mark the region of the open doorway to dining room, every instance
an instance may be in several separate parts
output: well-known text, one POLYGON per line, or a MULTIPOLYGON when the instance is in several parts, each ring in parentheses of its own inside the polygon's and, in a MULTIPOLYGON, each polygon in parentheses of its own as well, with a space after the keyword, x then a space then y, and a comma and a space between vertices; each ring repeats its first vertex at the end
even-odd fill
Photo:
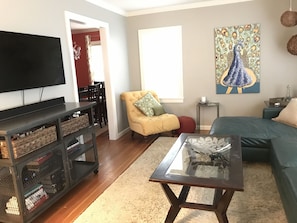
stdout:
MULTIPOLYGON (((115 116, 114 112, 115 110, 114 99, 112 95, 112 89, 110 81, 110 76, 108 60, 108 48, 107 44, 108 40, 108 24, 93 19, 69 12, 65 12, 65 17, 69 47, 72 52, 70 52, 72 60, 71 62, 72 68, 72 72, 74 76, 73 81, 74 86, 77 86, 77 90, 80 88, 79 83, 88 86, 98 82, 104 82, 104 91, 106 99, 106 121, 108 120, 108 122, 102 122, 104 125, 97 125, 103 127, 97 131, 108 131, 110 139, 117 139, 117 132, 115 126, 117 126, 116 119, 111 118, 115 116), (74 32, 78 33, 80 29, 82 33, 83 32, 93 34, 91 35, 86 35, 85 41, 86 45, 85 46, 87 49, 84 56, 88 58, 86 66, 87 70, 83 76, 85 76, 85 80, 81 81, 78 76, 79 71, 76 65, 76 60, 83 56, 82 53, 81 46, 73 40, 73 34, 74 32), (102 55, 96 55, 98 59, 102 59, 98 62, 103 69, 100 70, 101 74, 94 75, 93 69, 97 69, 91 66, 92 63, 89 59, 93 47, 91 46, 98 46, 99 43, 100 45, 102 55), (100 38, 93 38, 91 37, 97 34, 100 38)), ((79 101, 79 95, 77 92, 77 101, 79 101)))
POLYGON ((77 21, 71 20, 70 23, 71 29, 71 33, 73 45, 73 50, 75 65, 77 83, 78 87, 79 101, 87 101, 98 102, 95 108, 94 119, 96 126, 100 127, 100 130, 106 129, 108 121, 107 112, 105 86, 104 63, 103 58, 103 54, 101 42, 100 30, 96 27, 88 25, 82 23, 77 21))

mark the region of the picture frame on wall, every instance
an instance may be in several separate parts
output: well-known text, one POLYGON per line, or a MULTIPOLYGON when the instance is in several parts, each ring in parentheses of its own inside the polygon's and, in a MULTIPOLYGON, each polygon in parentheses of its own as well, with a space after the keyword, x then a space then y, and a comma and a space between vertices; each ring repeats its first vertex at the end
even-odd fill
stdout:
POLYGON ((256 93, 260 93, 260 44, 261 40, 260 35, 260 24, 248 24, 244 25, 240 25, 225 27, 215 28, 214 32, 215 48, 215 64, 216 94, 233 94, 256 93))

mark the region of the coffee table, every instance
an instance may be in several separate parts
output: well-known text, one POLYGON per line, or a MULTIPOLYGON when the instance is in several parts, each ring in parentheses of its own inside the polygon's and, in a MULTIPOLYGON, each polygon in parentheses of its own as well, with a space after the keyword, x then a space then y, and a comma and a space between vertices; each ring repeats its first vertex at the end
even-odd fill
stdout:
POLYGON ((182 133, 150 178, 150 181, 160 183, 171 205, 166 218, 165 222, 173 222, 178 214, 181 208, 199 209, 209 211, 214 211, 220 223, 228 223, 226 212, 235 191, 243 191, 243 173, 240 136, 214 136, 182 133), (212 204, 207 204, 187 202, 187 197, 191 187, 198 187, 213 188, 215 192, 212 204), (182 186, 181 192, 177 197, 170 187, 170 184, 176 184, 182 186))

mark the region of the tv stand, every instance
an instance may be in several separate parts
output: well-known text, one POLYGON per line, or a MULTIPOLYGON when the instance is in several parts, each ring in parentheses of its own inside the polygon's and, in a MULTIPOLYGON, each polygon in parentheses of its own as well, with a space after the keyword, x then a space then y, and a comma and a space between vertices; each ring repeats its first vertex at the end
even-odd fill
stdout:
POLYGON ((31 104, 18 107, 0 111, 0 120, 8 119, 17 116, 21 115, 25 113, 29 113, 33 111, 33 112, 39 110, 45 109, 54 106, 61 105, 65 103, 64 97, 58 97, 60 98, 56 98, 44 101, 31 104))
POLYGON ((85 102, 77 103, 65 103, 63 98, 57 98, 42 102, 6 110, 0 112, 0 215, 0 222, 31 222, 38 216, 60 199, 87 176, 92 173, 98 173, 98 166, 99 168, 93 113, 94 107, 96 103, 85 102))

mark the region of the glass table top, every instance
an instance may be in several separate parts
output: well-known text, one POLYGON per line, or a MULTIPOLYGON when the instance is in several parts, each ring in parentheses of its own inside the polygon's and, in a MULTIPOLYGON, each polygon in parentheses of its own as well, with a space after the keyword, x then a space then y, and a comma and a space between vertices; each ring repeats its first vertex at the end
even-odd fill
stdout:
POLYGON ((226 137, 200 136, 187 136, 181 147, 167 171, 166 174, 173 175, 188 176, 192 176, 202 178, 215 178, 229 180, 230 154, 232 146, 231 142, 231 138, 227 136, 226 137))
POLYGON ((243 191, 243 173, 241 147, 241 143, 240 136, 230 135, 202 135, 194 133, 182 133, 177 139, 159 165, 150 177, 150 181, 154 182, 158 182, 162 184, 174 184, 201 187, 216 188, 238 190, 243 191))

